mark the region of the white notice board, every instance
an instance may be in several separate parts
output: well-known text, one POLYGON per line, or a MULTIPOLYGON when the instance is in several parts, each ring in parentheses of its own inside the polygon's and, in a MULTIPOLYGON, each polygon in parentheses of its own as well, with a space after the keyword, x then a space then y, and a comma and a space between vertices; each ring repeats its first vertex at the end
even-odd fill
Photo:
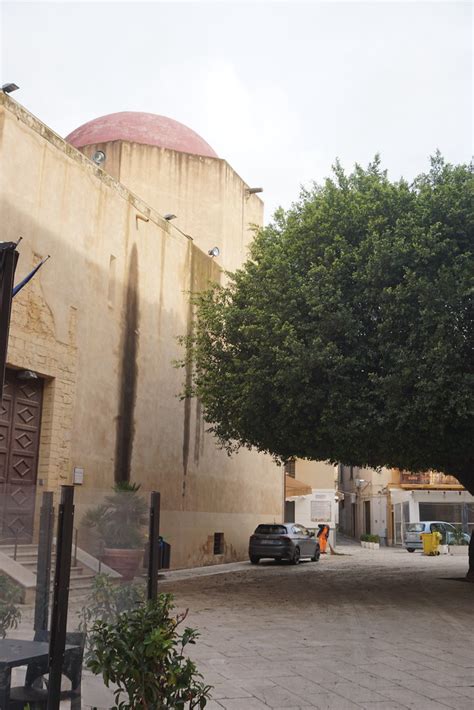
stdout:
POLYGON ((321 523, 330 523, 332 519, 332 502, 325 497, 326 496, 320 498, 316 497, 315 500, 311 500, 311 521, 321 523))

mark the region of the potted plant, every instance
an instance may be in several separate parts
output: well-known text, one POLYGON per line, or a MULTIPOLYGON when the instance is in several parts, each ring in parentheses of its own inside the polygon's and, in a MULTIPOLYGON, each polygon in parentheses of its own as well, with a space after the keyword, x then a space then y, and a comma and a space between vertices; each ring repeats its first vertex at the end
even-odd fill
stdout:
POLYGON ((140 485, 127 482, 122 482, 115 485, 112 494, 106 497, 104 503, 87 512, 82 520, 82 524, 97 531, 104 546, 102 556, 103 563, 120 573, 124 580, 132 580, 136 574, 143 556, 145 538, 144 533, 144 528, 147 522, 147 506, 146 502, 139 493, 140 485))
POLYGON ((164 594, 154 600, 120 613, 113 622, 97 621, 92 628, 90 635, 90 653, 87 663, 88 668, 96 675, 101 674, 107 687, 112 683, 115 687, 115 710, 150 710, 159 708, 163 710, 181 710, 205 707, 212 687, 204 684, 195 664, 183 654, 187 644, 194 644, 198 635, 195 630, 186 627, 180 634, 178 628, 185 620, 187 612, 173 615, 172 595, 164 594))
POLYGON ((379 549, 380 547, 380 540, 379 536, 374 534, 375 535, 370 535, 370 538, 372 549, 379 549))

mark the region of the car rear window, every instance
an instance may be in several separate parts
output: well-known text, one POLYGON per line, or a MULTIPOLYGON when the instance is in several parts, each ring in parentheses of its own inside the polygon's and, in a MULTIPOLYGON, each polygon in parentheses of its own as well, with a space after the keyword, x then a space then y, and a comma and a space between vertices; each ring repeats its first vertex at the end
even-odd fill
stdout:
POLYGON ((285 527, 281 525, 262 524, 257 527, 254 534, 285 534, 287 531, 285 527))
POLYGON ((425 528, 425 524, 423 523, 411 523, 406 527, 407 532, 423 532, 425 528))

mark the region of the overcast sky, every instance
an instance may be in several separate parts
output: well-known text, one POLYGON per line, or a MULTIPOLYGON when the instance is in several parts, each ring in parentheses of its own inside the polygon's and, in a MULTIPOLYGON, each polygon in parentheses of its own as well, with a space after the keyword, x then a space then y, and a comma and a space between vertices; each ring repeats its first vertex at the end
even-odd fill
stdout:
POLYGON ((178 2, 1 2, 1 82, 14 81, 22 87, 13 97, 62 136, 94 117, 123 110, 146 111, 169 116, 192 127, 252 186, 263 186, 267 221, 278 204, 287 208, 298 195, 300 186, 327 176, 336 157, 348 168, 356 161, 365 164, 379 151, 392 179, 411 178, 428 167, 428 157, 438 147, 451 162, 467 162, 472 154, 472 5, 468 2, 296 2, 178 2))

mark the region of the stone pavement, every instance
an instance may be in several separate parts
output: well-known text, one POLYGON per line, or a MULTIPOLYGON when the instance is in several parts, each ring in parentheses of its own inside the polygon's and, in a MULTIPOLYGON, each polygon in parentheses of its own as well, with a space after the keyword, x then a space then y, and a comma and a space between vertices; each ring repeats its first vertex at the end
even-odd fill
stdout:
POLYGON ((474 586, 463 581, 468 557, 443 556, 430 558, 395 548, 364 550, 357 545, 338 545, 338 551, 344 555, 322 557, 319 563, 302 563, 297 567, 265 561, 255 568, 248 563, 238 563, 214 570, 219 574, 210 575, 211 569, 192 576, 190 571, 170 573, 160 584, 160 591, 173 591, 178 608, 189 608, 188 624, 199 629, 202 635, 192 653, 206 681, 214 686, 209 710, 257 710, 267 708, 290 710, 313 708, 341 710, 361 708, 384 710, 399 708, 467 710, 474 707, 474 669, 473 644, 474 586))
MULTIPOLYGON (((267 708, 290 710, 317 708, 332 710, 412 708, 418 710, 474 709, 474 585, 464 582, 468 557, 449 556, 427 557, 395 548, 368 551, 347 540, 336 549, 343 554, 322 556, 319 563, 303 562, 297 567, 267 561, 255 566, 242 562, 190 570, 171 571, 160 577, 160 592, 173 592, 178 609, 189 608, 187 624, 200 630, 201 637, 190 652, 207 682, 214 686, 208 710, 255 710, 267 708)), ((113 704, 113 694, 103 686, 102 680, 85 671, 83 679, 83 707, 110 708, 113 704)), ((21 627, 11 636, 25 637, 25 630, 31 630, 33 609, 24 609, 21 627)), ((77 625, 76 609, 70 608, 71 629, 77 625)))

